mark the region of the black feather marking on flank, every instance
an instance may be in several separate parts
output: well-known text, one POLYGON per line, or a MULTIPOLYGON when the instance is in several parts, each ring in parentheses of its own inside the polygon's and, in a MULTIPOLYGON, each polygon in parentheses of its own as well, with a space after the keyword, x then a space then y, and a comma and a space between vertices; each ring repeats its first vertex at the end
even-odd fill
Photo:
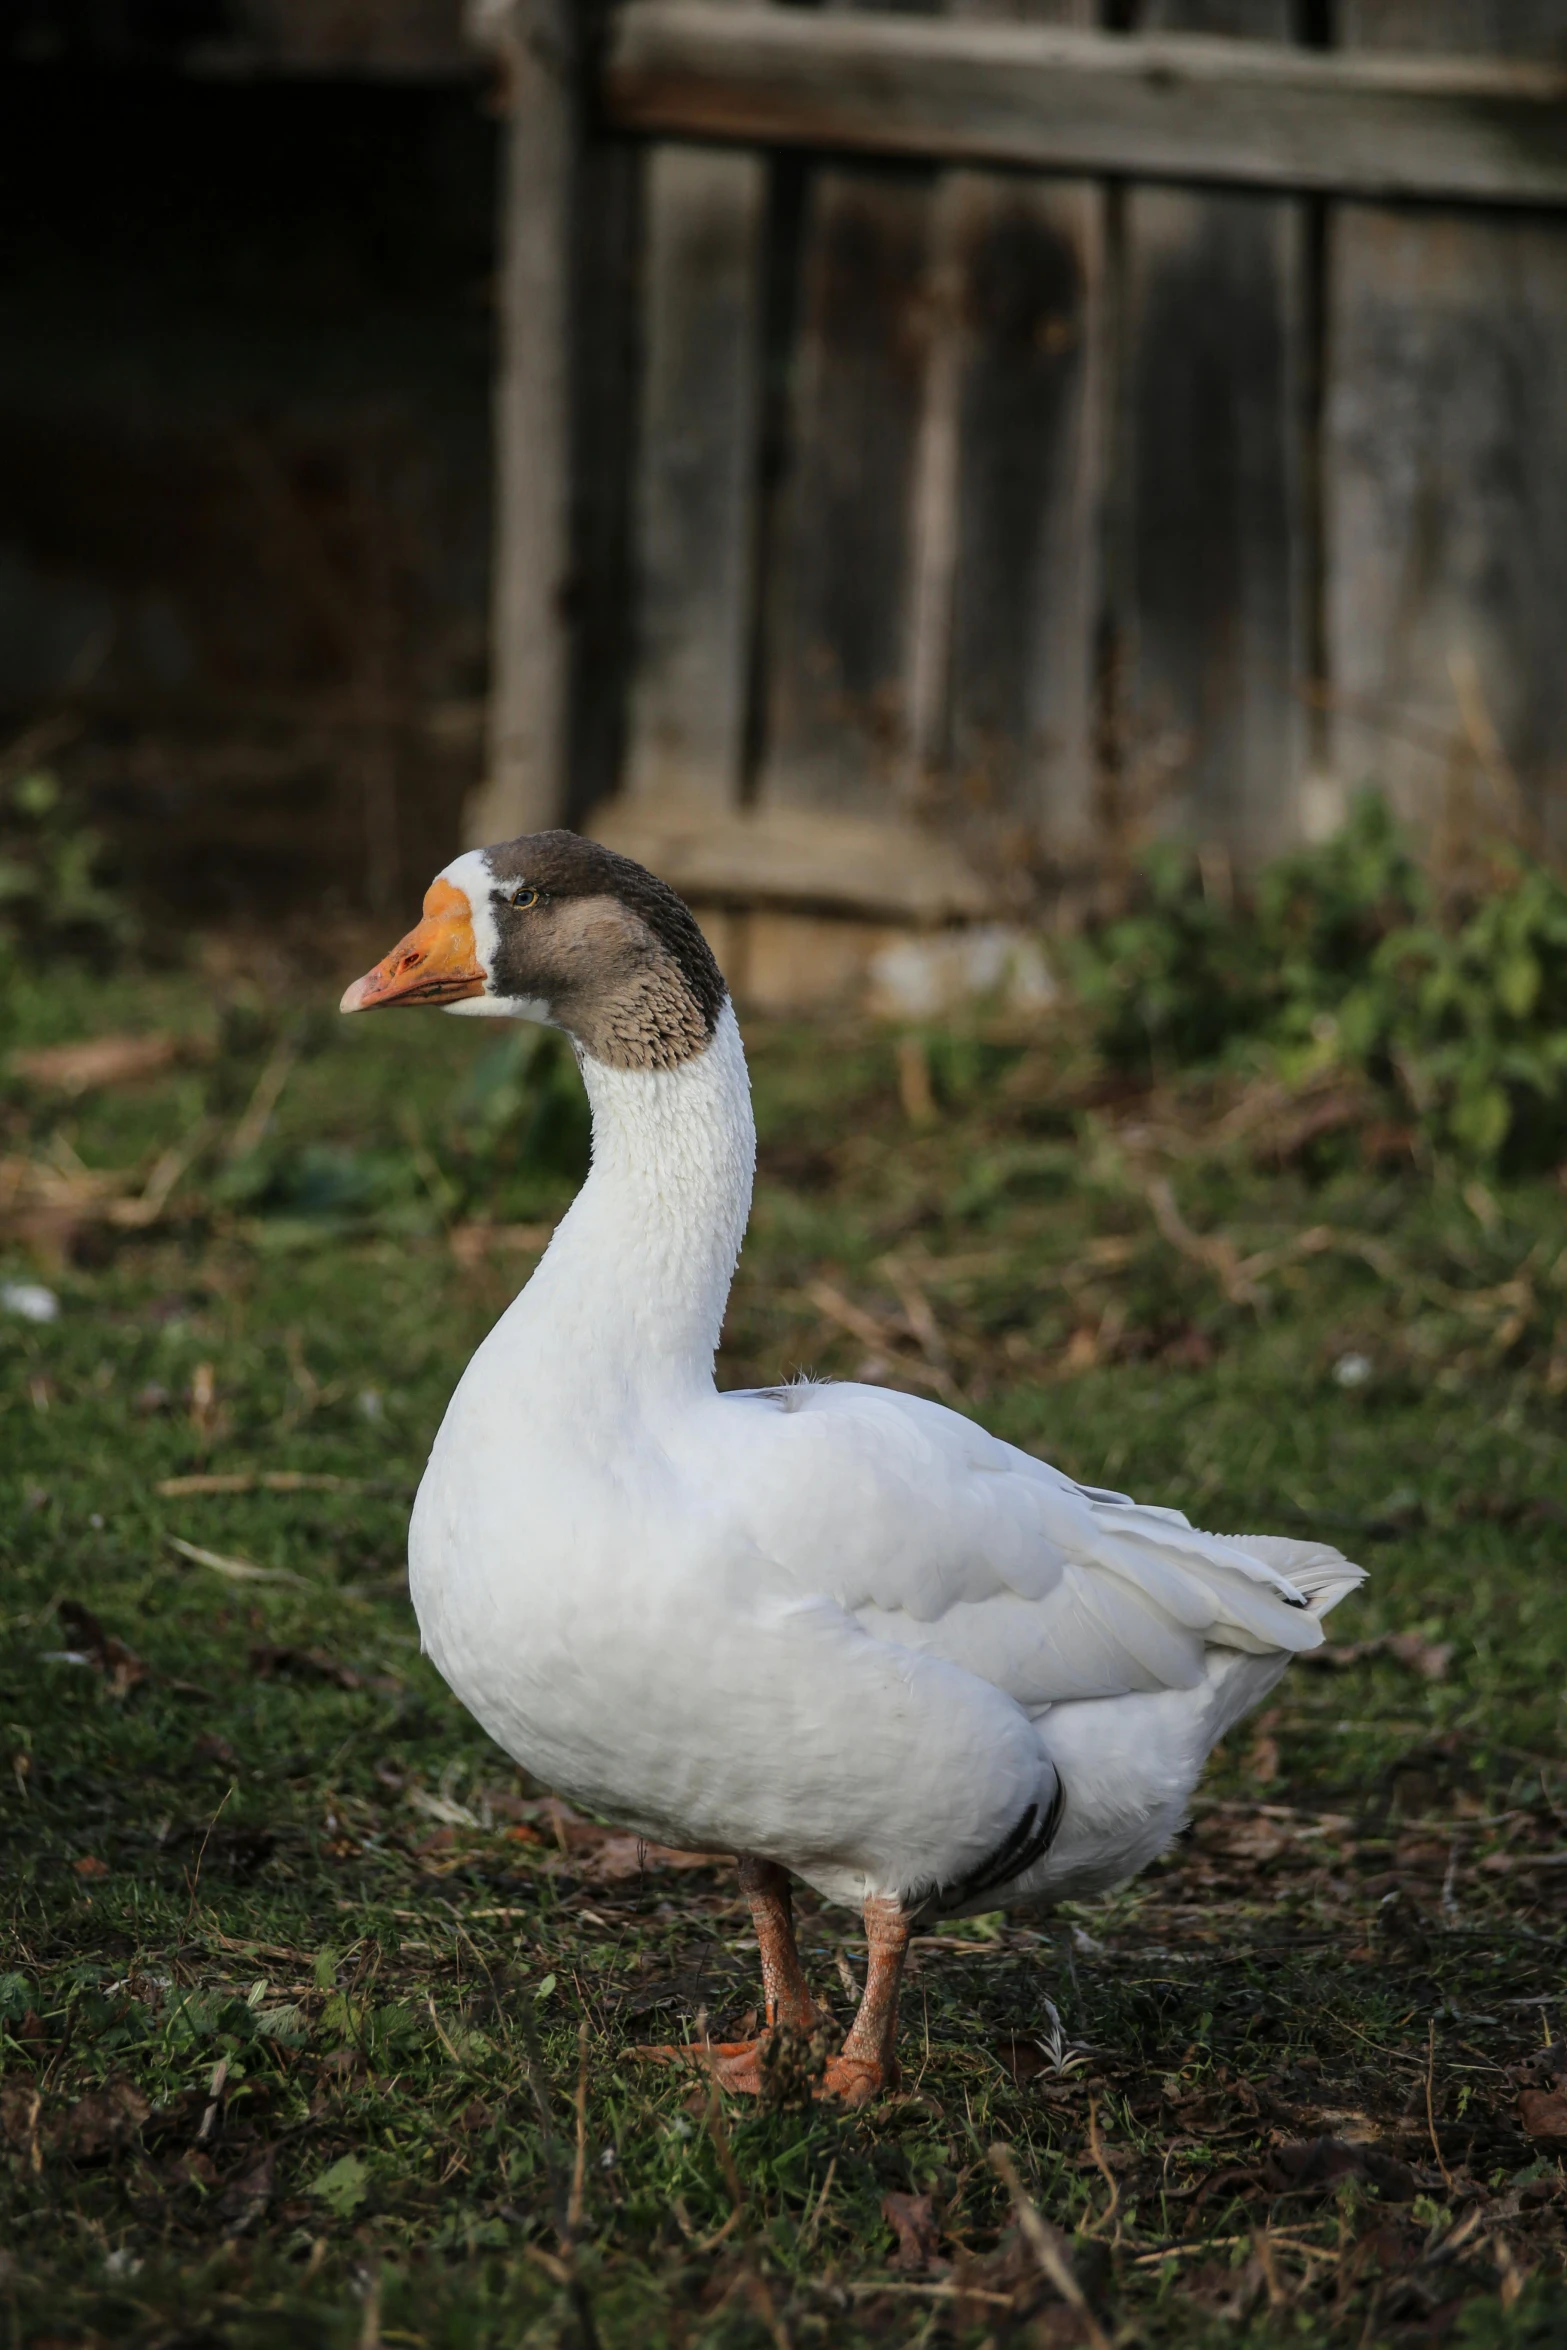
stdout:
POLYGON ((1030 1803, 1002 1843, 961 1879, 934 1889, 917 1907, 916 1922, 965 1907, 973 1901, 1020 1878, 1052 1846, 1064 1812, 1065 1789, 1058 1776, 1053 1796, 1042 1816, 1038 1804, 1030 1803))

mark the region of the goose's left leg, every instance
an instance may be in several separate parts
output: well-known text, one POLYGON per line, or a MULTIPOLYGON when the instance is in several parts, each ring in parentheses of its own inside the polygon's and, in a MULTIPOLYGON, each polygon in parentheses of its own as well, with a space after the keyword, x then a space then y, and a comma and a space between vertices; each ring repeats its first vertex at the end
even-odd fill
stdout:
POLYGON ((829 2061, 822 2087, 824 2094, 840 2096, 849 2106, 863 2105, 883 2089, 896 2089, 900 2077, 896 2054, 898 1996, 912 1928, 911 1920, 896 1897, 871 1897, 864 1909, 868 1954, 866 1985, 856 2017, 842 2051, 829 2061))

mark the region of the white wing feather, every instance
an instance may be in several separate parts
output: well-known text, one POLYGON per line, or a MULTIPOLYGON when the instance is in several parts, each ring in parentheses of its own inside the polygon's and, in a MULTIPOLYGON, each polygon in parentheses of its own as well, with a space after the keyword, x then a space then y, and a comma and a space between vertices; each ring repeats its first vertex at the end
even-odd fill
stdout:
POLYGON ((1328 1547, 1275 1537, 1217 1536, 1198 1530, 1180 1513, 1079 1484, 937 1403, 885 1389, 805 1382, 792 1388, 724 1396, 726 1455, 732 1467, 731 1506, 755 1521, 758 1540, 798 1595, 824 1593, 876 1635, 963 1667, 1034 1712, 1063 1701, 1197 1687, 1213 1646, 1264 1655, 1311 1650, 1322 1643, 1321 1615, 1362 1579, 1362 1572, 1328 1547))

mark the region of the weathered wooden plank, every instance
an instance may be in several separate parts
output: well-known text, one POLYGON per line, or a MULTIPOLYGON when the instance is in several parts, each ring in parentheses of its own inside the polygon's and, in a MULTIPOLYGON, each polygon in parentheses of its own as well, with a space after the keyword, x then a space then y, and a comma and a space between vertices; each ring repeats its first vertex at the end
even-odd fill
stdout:
POLYGON ((632 665, 634 503, 642 296, 642 216, 648 151, 637 143, 599 134, 590 122, 579 151, 573 249, 571 472, 571 650, 565 819, 572 824, 619 788, 623 778, 632 665))
POLYGON ((780 8, 713 12, 688 0, 633 0, 615 13, 604 62, 603 104, 620 127, 746 143, 783 143, 937 160, 1392 197, 1441 197, 1476 203, 1559 205, 1567 201, 1567 73, 1560 67, 1420 55, 1355 56, 1177 34, 1137 41, 1053 27, 780 8))
POLYGON ((508 119, 499 233, 499 363, 495 387, 496 489, 488 775, 465 815, 469 837, 479 842, 512 836, 557 821, 567 805, 566 752, 569 646, 567 587, 570 568, 570 286, 577 122, 571 0, 515 0, 489 9, 486 28, 503 58, 508 119))
MULTIPOLYGON (((1513 825, 1520 796, 1558 842, 1567 839, 1567 664, 1561 645, 1567 578, 1567 225, 1545 219, 1415 215, 1354 206, 1341 211, 1333 234, 1325 465, 1332 746, 1340 786, 1379 781, 1431 838, 1467 803, 1513 825)), ((1561 56, 1564 18, 1557 0, 1378 0, 1347 0, 1341 37, 1366 49, 1390 38, 1454 48, 1470 43, 1518 58, 1561 56)))
MULTIPOLYGON (((956 171, 927 182, 823 172, 807 246, 796 429, 772 648, 771 740, 763 785, 770 798, 930 809, 1025 825, 1081 849, 1089 822, 1092 528, 1086 292, 1098 205, 1094 194, 956 171)), ((1041 17, 1086 7, 1087 0, 1026 0, 1041 17)))
POLYGON ((1102 192, 1094 188, 965 173, 951 175, 962 292, 958 535, 950 655, 950 786, 956 804, 1020 822, 1057 857, 1074 862, 1089 852, 1094 836, 1093 668, 1098 587, 1097 540, 1100 441, 1097 358, 1102 250, 1102 192))
POLYGON ((940 838, 911 823, 847 815, 837 810, 777 805, 729 811, 627 797, 596 813, 593 836, 648 865, 704 906, 799 908, 928 927, 994 914, 994 891, 940 838))
POLYGON ((637 448, 632 689, 626 783, 632 793, 691 795, 720 805, 738 802, 742 783, 751 643, 758 442, 760 291, 767 166, 762 157, 660 145, 649 155, 644 252, 642 393, 637 448))
POLYGON ((729 805, 740 795, 750 644, 756 482, 760 247, 766 167, 761 158, 659 146, 649 157, 643 387, 638 452, 634 661, 626 787, 636 794, 674 791, 729 805))
POLYGON ((758 792, 763 800, 884 810, 908 797, 912 743, 908 683, 916 492, 930 322, 927 308, 932 186, 928 175, 823 167, 812 174, 806 193, 788 469, 780 491, 767 597, 767 721, 758 792))
MULTIPOLYGON (((1243 863, 1255 863, 1295 837, 1304 746, 1305 616, 1301 591, 1306 534, 1300 475, 1301 208, 1289 198, 1134 188, 1126 198, 1121 444, 1126 502, 1121 570, 1124 698, 1119 716, 1121 815, 1133 831, 1152 821, 1216 843, 1243 863)), ((1152 24, 1288 37, 1288 0, 1153 0, 1152 24)))

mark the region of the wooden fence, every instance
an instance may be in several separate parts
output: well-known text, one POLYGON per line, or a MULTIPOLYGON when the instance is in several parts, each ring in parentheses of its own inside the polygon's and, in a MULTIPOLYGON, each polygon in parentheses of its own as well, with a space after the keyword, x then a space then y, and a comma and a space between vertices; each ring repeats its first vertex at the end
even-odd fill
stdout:
POLYGON ((597 17, 569 0, 484 0, 476 14, 504 52, 512 129, 505 205, 495 700, 481 835, 584 819, 726 894, 941 922, 1002 900, 1018 875, 1071 883, 1153 824, 1178 828, 1240 865, 1332 828, 1357 784, 1376 779, 1420 823, 1483 791, 1507 818, 1567 834, 1567 11, 1550 0, 1144 0, 1112 31, 1092 0, 955 0, 919 13, 745 0, 626 0, 597 17))

